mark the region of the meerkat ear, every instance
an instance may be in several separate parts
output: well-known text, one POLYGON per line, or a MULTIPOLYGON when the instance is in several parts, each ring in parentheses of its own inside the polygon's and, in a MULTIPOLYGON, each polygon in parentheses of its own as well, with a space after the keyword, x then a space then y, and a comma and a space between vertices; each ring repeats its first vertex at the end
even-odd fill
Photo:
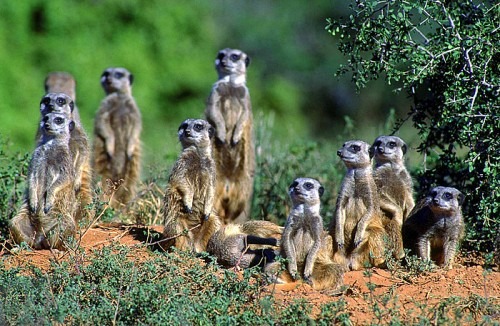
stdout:
POLYGON ((250 57, 248 55, 245 59, 245 66, 248 67, 251 61, 250 57))
POLYGON ((370 147, 369 147, 368 151, 370 159, 374 157, 375 152, 375 148, 372 146, 370 147))
POLYGON ((401 146, 403 154, 406 154, 407 150, 407 146, 406 143, 403 142, 403 145, 401 146))
POLYGON ((459 205, 462 205, 465 199, 465 195, 459 191, 457 189, 457 198, 459 205))
POLYGON ((75 127, 75 123, 74 121, 70 121, 69 126, 69 130, 70 132, 73 131, 74 127, 75 127))
POLYGON ((130 85, 132 85, 134 80, 134 76, 135 75, 131 74, 129 76, 129 81, 130 85))
POLYGON ((74 109, 74 101, 71 101, 69 104, 71 111, 72 113, 74 109))
POLYGON ((208 129, 209 138, 211 139, 211 137, 212 139, 215 133, 215 129, 210 125, 208 129))
POLYGON ((318 190, 319 196, 321 197, 324 193, 324 187, 322 186, 320 186, 318 190))

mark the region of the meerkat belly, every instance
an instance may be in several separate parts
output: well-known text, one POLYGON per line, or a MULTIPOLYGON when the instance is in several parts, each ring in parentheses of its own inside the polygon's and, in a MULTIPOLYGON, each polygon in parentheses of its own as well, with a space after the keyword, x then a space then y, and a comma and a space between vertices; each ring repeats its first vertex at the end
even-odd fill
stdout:
POLYGON ((349 243, 354 237, 356 230, 357 225, 362 217, 367 211, 367 207, 366 206, 361 198, 352 197, 347 200, 345 211, 346 211, 346 219, 344 227, 344 234, 346 239, 346 243, 349 243))
POLYGON ((235 127, 244 109, 238 100, 234 98, 230 97, 226 97, 222 102, 222 110, 221 110, 226 126, 228 139, 227 137, 226 141, 230 141, 235 127))
POLYGON ((296 258, 298 263, 304 262, 307 256, 307 254, 310 248, 310 245, 305 246, 305 244, 312 244, 313 240, 309 232, 307 232, 305 228, 299 228, 296 233, 294 237, 294 243, 296 254, 296 258))

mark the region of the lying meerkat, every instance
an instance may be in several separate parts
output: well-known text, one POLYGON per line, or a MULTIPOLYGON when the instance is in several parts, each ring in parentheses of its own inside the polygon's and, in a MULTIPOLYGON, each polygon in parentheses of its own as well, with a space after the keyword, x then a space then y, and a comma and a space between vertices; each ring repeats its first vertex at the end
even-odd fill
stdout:
POLYGON ((464 198, 463 194, 455 188, 438 186, 432 189, 427 196, 420 201, 415 207, 408 218, 403 225, 403 233, 404 245, 419 257, 425 260, 432 260, 438 265, 446 268, 451 269, 458 245, 464 236, 464 225, 461 208, 464 198))

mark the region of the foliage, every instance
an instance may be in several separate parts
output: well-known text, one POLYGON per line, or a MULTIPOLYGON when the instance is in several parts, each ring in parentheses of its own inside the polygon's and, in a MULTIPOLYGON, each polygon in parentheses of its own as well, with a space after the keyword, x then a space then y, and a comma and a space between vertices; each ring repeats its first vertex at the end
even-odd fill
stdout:
MULTIPOLYGON (((460 189, 466 196, 464 209, 467 226, 466 247, 489 251, 493 249, 492 239, 498 234, 500 209, 500 160, 500 139, 494 135, 500 130, 499 104, 500 80, 500 57, 499 46, 500 5, 494 1, 386 1, 358 0, 350 4, 351 12, 348 18, 337 20, 329 19, 327 28, 330 33, 340 37, 339 50, 348 57, 348 62, 340 67, 338 74, 352 73, 352 79, 358 90, 366 86, 368 82, 383 76, 389 85, 396 85, 395 91, 405 91, 414 102, 408 115, 422 140, 418 149, 425 157, 424 163, 418 171, 419 196, 435 185, 449 185, 460 189)), ((400 121, 396 129, 404 123, 400 121)))

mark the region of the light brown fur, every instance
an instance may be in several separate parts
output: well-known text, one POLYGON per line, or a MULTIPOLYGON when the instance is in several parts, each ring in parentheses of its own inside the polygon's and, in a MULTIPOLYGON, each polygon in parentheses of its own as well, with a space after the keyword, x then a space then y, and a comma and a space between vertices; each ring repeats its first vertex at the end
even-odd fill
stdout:
MULTIPOLYGON (((47 75, 44 85, 46 96, 52 93, 62 93, 68 96, 73 102, 72 106, 61 106, 55 105, 55 97, 51 101, 54 109, 50 110, 50 107, 41 108, 42 119, 44 112, 60 112, 66 115, 67 118, 75 121, 75 127, 70 136, 70 149, 73 159, 76 176, 75 188, 78 205, 78 210, 76 216, 77 221, 84 220, 90 220, 94 213, 88 206, 93 200, 91 154, 89 140, 81 122, 80 115, 76 103, 76 82, 71 74, 64 72, 52 72, 47 75)), ((40 139, 40 130, 37 131, 37 140, 40 139)))
POLYGON ((380 267, 384 265, 385 260, 384 256, 385 246, 384 240, 387 236, 383 226, 376 185, 372 173, 371 158, 373 154, 368 144, 362 141, 347 141, 337 153, 348 169, 341 186, 336 205, 335 217, 329 229, 329 234, 334 238, 334 260, 340 263, 344 262, 351 270, 358 270, 369 264, 376 267, 380 267))
POLYGON ((407 147, 404 141, 398 137, 394 136, 380 136, 373 142, 375 167, 373 175, 377 186, 380 200, 380 207, 383 214, 383 223, 389 239, 389 249, 393 251, 393 256, 398 259, 404 257, 402 233, 402 225, 415 205, 413 197, 413 183, 411 177, 404 164, 403 158, 406 151, 407 147))
POLYGON ((445 187, 435 187, 430 191, 428 195, 417 204, 403 225, 403 233, 404 245, 413 253, 424 260, 431 260, 440 266, 451 269, 459 242, 464 238, 464 225, 461 208, 464 197, 462 193, 455 188, 445 187))
MULTIPOLYGON (((292 200, 293 206, 286 223, 281 242, 281 253, 288 261, 287 270, 282 273, 276 281, 286 283, 302 279, 316 290, 337 289, 342 283, 345 270, 344 266, 333 261, 332 256, 333 249, 331 236, 323 230, 323 222, 320 212, 320 198, 324 190, 318 181, 308 178, 298 178, 290 185, 289 194, 292 200)), ((275 274, 280 264, 276 262, 267 266, 267 274, 275 274)))
POLYGON ((181 124, 178 131, 178 136, 183 148, 171 171, 164 198, 163 211, 165 221, 164 238, 169 240, 164 242, 165 249, 174 246, 182 250, 191 250, 197 252, 205 251, 210 238, 220 227, 221 223, 219 219, 213 212, 216 171, 215 164, 212 157, 211 140, 214 130, 207 121, 198 119, 188 119, 181 124))
POLYGON ((24 242, 34 249, 64 249, 67 238, 76 235, 76 223, 74 217, 76 212, 75 197, 75 173, 69 145, 70 137, 70 131, 74 126, 74 122, 67 119, 64 114, 56 113, 47 113, 42 120, 43 131, 41 139, 32 156, 28 173, 28 185, 22 205, 18 213, 10 222, 10 232, 15 242, 19 244, 24 242))
POLYGON ((278 246, 282 231, 282 227, 280 227, 271 222, 260 220, 248 221, 242 224, 229 224, 224 226, 220 229, 210 238, 207 248, 207 252, 217 257, 218 263, 226 267, 233 267, 246 268, 256 266, 262 266, 273 261, 275 256, 275 251, 274 247, 278 246))
POLYGON ((140 162, 141 152, 140 135, 142 127, 141 114, 132 95, 131 86, 133 82, 133 75, 127 70, 123 68, 107 68, 101 77, 101 83, 107 95, 102 102, 95 118, 94 133, 94 170, 105 180, 109 180, 118 187, 112 196, 110 204, 113 208, 119 209, 128 204, 135 195, 140 175, 140 162))
POLYGON ((216 67, 219 77, 218 81, 214 84, 208 100, 205 112, 206 118, 214 127, 216 131, 213 147, 213 153, 217 168, 217 178, 215 196, 215 210, 225 223, 234 222, 241 222, 247 220, 249 216, 253 191, 253 183, 255 167, 255 159, 253 135, 253 121, 249 90, 246 85, 246 72, 249 62, 249 57, 240 50, 226 48, 220 51, 216 59, 216 67))

